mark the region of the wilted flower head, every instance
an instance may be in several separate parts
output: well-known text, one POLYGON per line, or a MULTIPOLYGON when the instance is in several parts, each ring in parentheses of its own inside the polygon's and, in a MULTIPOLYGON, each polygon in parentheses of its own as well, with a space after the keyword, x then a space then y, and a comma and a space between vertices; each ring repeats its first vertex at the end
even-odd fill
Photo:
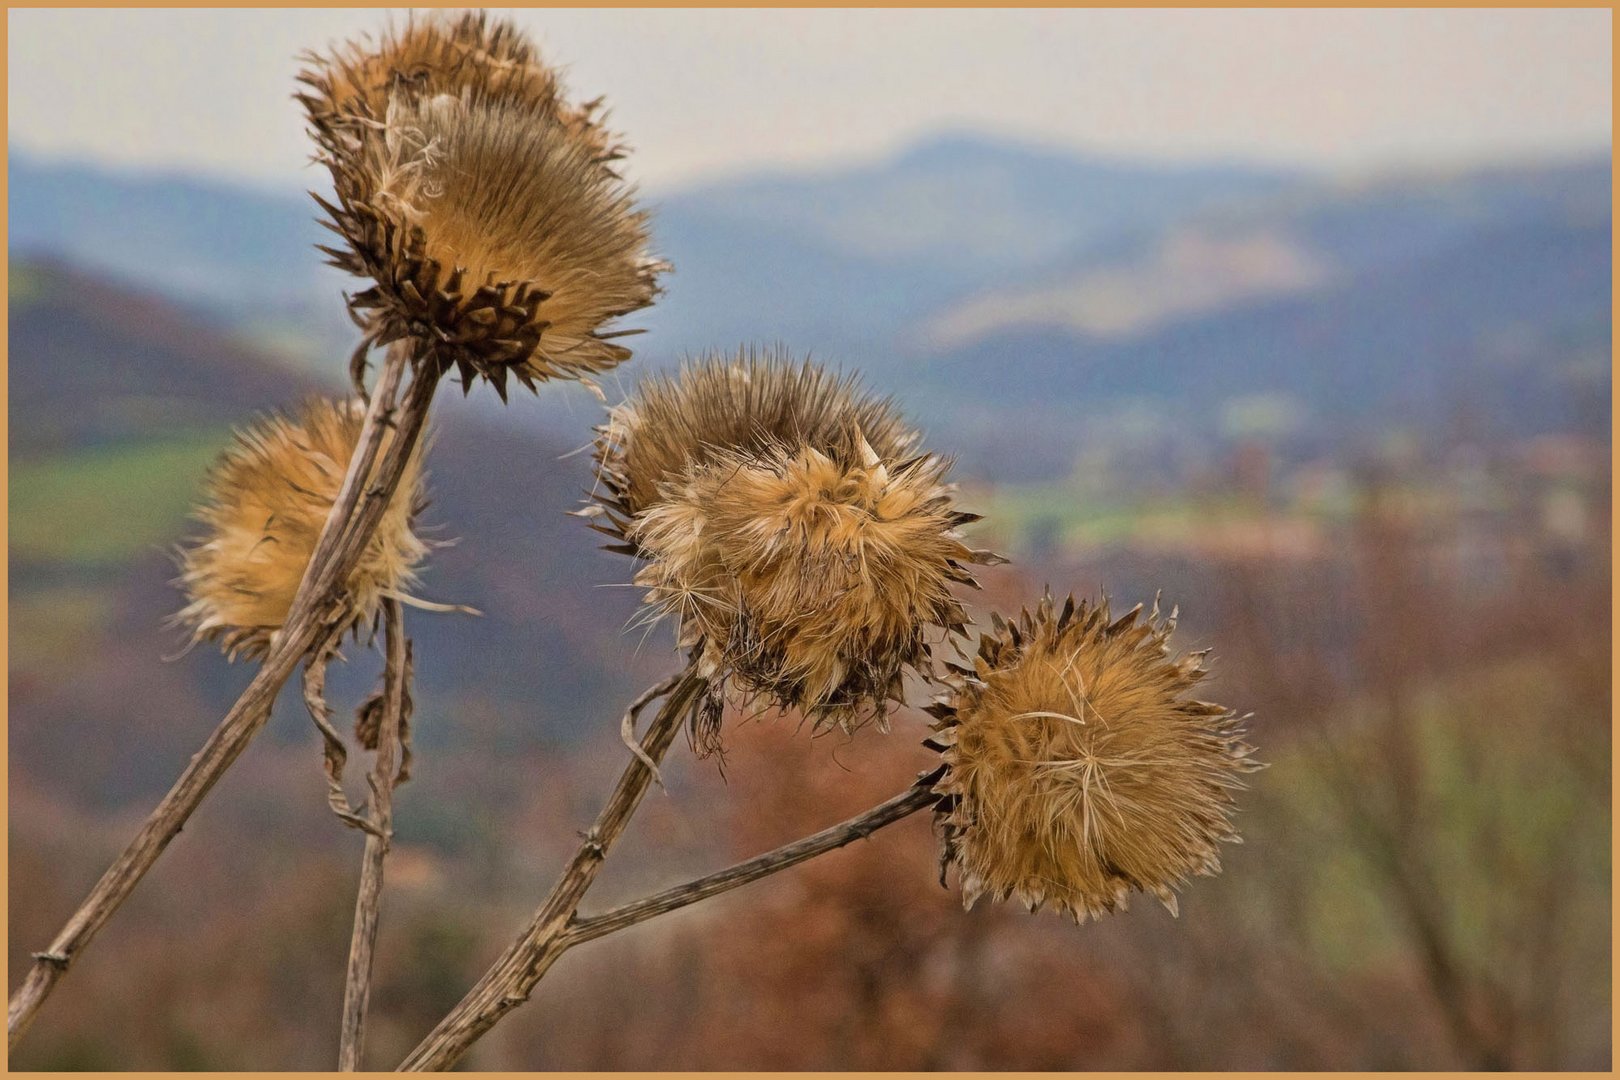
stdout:
POLYGON ((595 107, 567 104, 555 77, 511 24, 474 14, 417 21, 372 49, 354 44, 312 61, 302 78, 314 91, 302 96, 323 161, 332 173, 338 205, 322 202, 346 247, 324 249, 338 267, 375 283, 350 299, 377 343, 412 337, 440 367, 457 366, 468 386, 476 375, 489 378, 503 396, 508 373, 530 387, 546 378, 578 378, 610 368, 630 355, 605 324, 653 302, 663 265, 648 254, 647 216, 635 208, 631 190, 609 165, 621 153, 594 117, 595 107))
POLYGON ((729 452, 758 453, 780 446, 805 445, 844 461, 854 456, 856 431, 881 458, 892 460, 906 455, 920 438, 903 420, 891 400, 862 390, 856 376, 834 374, 808 359, 797 363, 784 348, 740 349, 733 357, 715 352, 683 365, 678 377, 655 375, 643 380, 633 397, 610 410, 608 422, 597 430, 596 457, 604 490, 598 493, 601 505, 620 515, 611 532, 627 539, 626 522, 661 498, 660 487, 682 476, 689 469, 729 452))
POLYGON ((886 700, 899 698, 904 669, 926 672, 930 632, 964 631, 965 615, 950 588, 973 583, 966 566, 995 558, 965 546, 956 530, 974 517, 955 509, 945 460, 911 451, 918 439, 887 402, 810 363, 744 353, 733 359, 711 357, 685 368, 678 379, 652 379, 599 430, 600 504, 588 510, 625 550, 649 560, 634 580, 646 586, 653 610, 676 617, 682 647, 698 648, 699 669, 717 683, 849 729, 865 717, 883 717, 886 700))
POLYGON ((1014 894, 1033 910, 1047 902, 1081 920, 1123 907, 1132 889, 1153 894, 1175 913, 1175 888, 1191 875, 1219 872, 1218 842, 1239 840, 1231 824, 1232 790, 1243 786, 1237 774, 1256 768, 1234 712, 1187 696, 1204 675, 1202 651, 1172 659, 1167 644, 1176 616, 1160 621, 1157 605, 1144 619, 1139 607, 1112 621, 1107 604, 1069 601, 1057 612, 1048 593, 1033 614, 1025 610, 1015 622, 993 617, 994 633, 983 634, 972 671, 956 669, 951 691, 930 709, 938 719, 930 745, 941 750, 947 767, 937 789, 945 796, 938 811, 944 837, 942 868, 957 866, 967 906, 985 892, 998 900, 1014 894))
MULTIPOLYGON (((359 402, 310 399, 294 416, 272 414, 240 432, 213 467, 205 484, 205 501, 196 513, 206 533, 182 553, 182 584, 189 602, 174 618, 192 629, 194 639, 219 639, 228 655, 262 656, 288 614, 319 535, 340 488, 365 420, 359 402)), ((412 532, 412 516, 423 504, 420 447, 347 583, 344 619, 352 623, 374 620, 382 597, 409 589, 427 546, 412 532)))
POLYGON ((568 101, 556 71, 542 61, 532 43, 510 22, 477 10, 453 14, 441 12, 409 17, 402 30, 385 32, 378 41, 345 42, 326 56, 311 52, 303 56, 305 67, 297 77, 308 89, 297 95, 311 123, 311 133, 324 148, 341 150, 367 121, 382 122, 394 91, 401 90, 417 98, 474 90, 493 100, 509 101, 550 112, 598 148, 598 159, 606 163, 622 153, 599 123, 600 100, 577 105, 568 101))

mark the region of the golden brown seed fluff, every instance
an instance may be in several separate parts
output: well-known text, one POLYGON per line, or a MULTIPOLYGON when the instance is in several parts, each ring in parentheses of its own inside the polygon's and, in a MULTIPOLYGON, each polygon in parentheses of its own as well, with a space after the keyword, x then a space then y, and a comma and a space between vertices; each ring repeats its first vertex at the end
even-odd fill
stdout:
POLYGON ((385 32, 376 42, 366 39, 342 43, 326 54, 304 53, 298 79, 307 88, 297 95, 309 119, 311 133, 324 148, 337 148, 355 137, 365 121, 381 122, 396 89, 418 98, 475 90, 490 98, 522 104, 551 113, 598 149, 598 159, 605 163, 622 155, 612 136, 603 129, 599 118, 600 100, 577 105, 569 102, 557 72, 543 61, 532 43, 509 21, 477 10, 458 13, 437 12, 410 16, 402 28, 385 32))
MULTIPOLYGON (((364 411, 358 402, 316 398, 291 415, 272 414, 239 432, 208 474, 204 502, 196 513, 206 532, 181 555, 181 583, 189 602, 176 616, 176 622, 191 628, 194 640, 218 639, 228 656, 262 657, 287 615, 322 528, 339 491, 363 425, 364 411)), ((370 622, 376 615, 382 597, 409 589, 427 546, 413 533, 412 518, 424 503, 420 447, 347 583, 345 622, 370 622)))
POLYGON ((701 671, 717 684, 846 729, 885 715, 887 701, 900 699, 906 669, 929 675, 929 638, 965 630, 965 614, 951 587, 974 583, 966 567, 995 558, 966 546, 957 530, 974 517, 956 509, 946 460, 909 451, 917 440, 887 402, 812 364, 744 353, 731 360, 712 357, 688 366, 677 380, 653 379, 600 430, 601 504, 587 512, 605 520, 597 527, 628 542, 620 547, 649 561, 636 577, 654 611, 675 617, 681 647, 696 649, 701 671))
POLYGON ((1203 652, 1172 658, 1167 644, 1175 622, 1137 608, 1112 620, 1107 604, 1069 601, 1058 611, 1048 593, 1034 610, 1008 621, 993 617, 994 632, 982 635, 972 669, 955 668, 951 691, 930 709, 938 719, 931 743, 945 758, 938 818, 943 834, 942 872, 955 865, 968 907, 983 893, 998 901, 1014 895, 1034 910, 1046 902, 1082 921, 1124 906, 1131 889, 1151 893, 1176 912, 1175 888, 1192 875, 1219 872, 1218 843, 1239 841, 1230 819, 1240 774, 1256 768, 1236 713, 1189 696, 1205 673, 1203 652))
POLYGON ((510 24, 475 16, 425 19, 370 50, 354 45, 313 62, 303 78, 315 91, 303 96, 322 159, 332 173, 337 204, 321 201, 345 247, 323 248, 336 266, 375 283, 350 299, 377 344, 413 337, 440 368, 455 365, 468 386, 477 375, 488 378, 504 396, 508 374, 529 386, 547 378, 580 378, 612 367, 630 355, 608 324, 653 302, 664 265, 649 254, 647 216, 635 207, 632 191, 607 163, 620 154, 594 119, 594 106, 575 107, 565 102, 555 77, 510 24))
POLYGON ((857 459, 856 431, 880 458, 892 461, 907 457, 920 438, 903 420, 891 399, 864 390, 855 376, 831 372, 810 360, 796 361, 787 350, 778 346, 763 349, 743 348, 730 355, 712 352, 683 365, 677 377, 660 374, 645 379, 632 397, 610 410, 608 421, 597 429, 595 453, 599 468, 598 502, 612 513, 604 531, 628 540, 625 523, 660 499, 660 487, 684 475, 688 469, 729 453, 760 453, 779 447, 808 447, 844 463, 857 459))

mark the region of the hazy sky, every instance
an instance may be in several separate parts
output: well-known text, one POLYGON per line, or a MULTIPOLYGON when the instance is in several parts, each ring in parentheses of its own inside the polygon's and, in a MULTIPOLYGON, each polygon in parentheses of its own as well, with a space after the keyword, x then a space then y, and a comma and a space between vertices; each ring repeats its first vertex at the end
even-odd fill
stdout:
MULTIPOLYGON (((1611 16, 1607 10, 1265 10, 875 11, 835 10, 525 10, 515 12, 584 97, 607 94, 617 123, 637 149, 632 172, 650 187, 664 187, 718 172, 837 163, 884 153, 925 132, 950 127, 995 131, 1064 146, 1165 159, 1236 158, 1363 169, 1398 163, 1473 161, 1607 146, 1611 136, 1611 16)), ((9 119, 12 144, 36 152, 155 167, 200 169, 273 184, 298 184, 309 152, 291 94, 296 51, 384 24, 384 10, 12 10, 9 14, 9 119)))

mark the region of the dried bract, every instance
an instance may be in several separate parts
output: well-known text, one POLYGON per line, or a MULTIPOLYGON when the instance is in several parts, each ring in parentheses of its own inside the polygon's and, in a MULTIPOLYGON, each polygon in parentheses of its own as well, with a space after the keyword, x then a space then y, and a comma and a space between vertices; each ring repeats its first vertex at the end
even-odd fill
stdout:
POLYGON ((951 587, 974 582, 966 568, 995 558, 965 546, 957 530, 974 517, 956 509, 944 459, 908 452, 917 439, 886 402, 813 365, 745 355, 729 361, 711 358, 685 369, 678 380, 656 379, 611 415, 598 446, 604 492, 594 512, 628 549, 649 561, 636 576, 655 612, 675 617, 681 646, 698 650, 700 670, 717 683, 847 730, 886 713, 887 701, 900 699, 906 669, 930 676, 929 638, 965 632, 965 614, 951 587))
POLYGON ((951 691, 929 710, 938 718, 930 745, 941 751, 947 768, 936 788, 944 797, 937 812, 944 839, 942 869, 956 865, 968 907, 984 892, 999 900, 1014 894, 1033 910, 1047 902, 1081 921, 1124 906, 1131 889, 1153 894, 1175 913, 1175 888, 1191 875, 1219 872, 1218 843, 1239 841, 1231 821, 1234 789, 1243 787, 1239 775, 1256 767, 1235 713, 1188 696, 1205 674, 1202 652, 1171 659, 1167 642, 1176 621, 1136 609, 1112 620, 1106 603, 1068 602, 1057 612, 1050 595, 1013 622, 994 617, 995 632, 982 635, 972 670, 955 668, 951 691))
POLYGON ((402 29, 385 33, 376 43, 366 39, 341 44, 328 54, 306 53, 298 79, 307 88, 297 96, 308 117, 312 136, 323 149, 340 153, 353 149, 364 126, 383 121, 396 90, 417 100, 472 90, 489 99, 521 104, 553 115, 597 149, 596 158, 603 163, 622 157, 622 150, 600 124, 600 100, 578 105, 569 102, 556 70, 544 63, 530 41, 508 20, 490 17, 484 10, 452 14, 440 12, 410 17, 402 29))
POLYGON ((425 360, 459 369, 466 385, 483 375, 504 395, 508 374, 532 388, 538 379, 584 377, 610 368, 631 355, 607 324, 653 302, 665 264, 649 256, 647 216, 635 208, 632 191, 608 164, 621 153, 594 118, 595 105, 575 109, 564 101, 556 79, 512 26, 477 15, 415 23, 374 50, 353 45, 313 64, 303 77, 315 92, 303 95, 322 160, 332 173, 337 205, 321 200, 344 247, 323 248, 337 267, 374 282, 350 301, 377 345, 411 337, 425 360))
POLYGON ((856 432, 882 460, 903 459, 918 442, 918 434, 905 423, 891 400, 863 390, 855 376, 835 374, 808 360, 795 362, 784 348, 744 349, 731 356, 713 352, 683 366, 677 378, 657 374, 643 381, 632 398, 610 410, 608 422, 597 429, 595 454, 599 469, 598 503, 611 512, 604 530, 628 540, 627 522, 660 499, 660 487, 685 475, 688 470, 730 453, 760 453, 779 447, 808 447, 842 462, 856 459, 856 432))
MULTIPOLYGON (((365 419, 358 402, 312 399, 293 415, 272 414, 239 433, 211 470, 198 516, 206 533, 182 553, 180 582, 189 601, 174 619, 192 630, 194 640, 218 639, 228 656, 262 657, 286 617, 326 519, 337 497, 365 419)), ((372 622, 384 595, 399 594, 415 583, 415 569, 427 548, 412 530, 412 518, 424 502, 419 448, 347 583, 341 622, 372 622)))

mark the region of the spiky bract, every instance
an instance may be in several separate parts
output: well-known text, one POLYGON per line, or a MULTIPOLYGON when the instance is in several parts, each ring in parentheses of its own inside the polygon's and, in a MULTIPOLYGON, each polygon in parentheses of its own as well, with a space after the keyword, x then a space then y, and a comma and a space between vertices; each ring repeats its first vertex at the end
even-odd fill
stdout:
POLYGON ((328 55, 306 52, 298 79, 309 89, 297 95, 311 123, 312 134, 323 147, 341 148, 344 139, 353 137, 359 120, 383 121, 392 93, 401 88, 420 98, 475 89, 493 98, 516 101, 566 116, 575 115, 566 101, 556 72, 542 61, 531 43, 507 20, 491 18, 482 10, 455 14, 441 13, 410 17, 402 29, 386 31, 375 43, 366 38, 341 44, 328 55))
POLYGON ((637 577, 655 611, 675 616, 681 646, 699 649, 700 670, 717 683, 845 729, 886 713, 886 701, 900 699, 905 669, 928 674, 929 634, 965 631, 965 614, 951 591, 953 584, 974 584, 966 566, 995 558, 965 546, 957 529, 974 517, 955 509, 946 460, 910 451, 918 439, 886 401, 863 392, 854 381, 774 353, 732 358, 710 357, 686 367, 678 379, 652 379, 600 429, 600 529, 628 542, 618 547, 649 560, 637 577))
POLYGON ((565 100, 556 77, 511 24, 476 15, 425 18, 372 48, 352 44, 325 58, 315 57, 302 77, 314 91, 302 96, 323 161, 332 173, 337 205, 321 200, 346 247, 324 248, 334 265, 374 283, 350 299, 377 344, 410 337, 435 364, 458 367, 465 383, 486 376, 504 396, 508 374, 532 388, 537 379, 582 377, 610 368, 630 356, 606 324, 653 302, 663 264, 649 256, 647 221, 610 162, 622 153, 594 118, 595 106, 574 107, 565 100))
POLYGON ((864 390, 855 376, 836 374, 809 360, 795 361, 784 348, 744 349, 731 356, 713 352, 683 366, 677 378, 657 374, 644 380, 633 397, 610 410, 608 422, 597 430, 596 452, 601 486, 597 499, 617 518, 610 518, 615 535, 628 539, 627 523, 659 499, 661 486, 682 476, 688 469, 729 453, 760 453, 780 447, 808 447, 842 462, 856 460, 856 432, 882 460, 901 460, 918 443, 918 434, 905 423, 892 401, 864 390))
MULTIPOLYGON (((291 415, 271 414, 238 433, 207 476, 204 502, 196 513, 206 532, 181 554, 181 583, 189 602, 176 616, 176 622, 191 628, 195 640, 218 639, 228 656, 262 657, 286 617, 329 512, 336 499, 363 426, 364 414, 358 402, 315 398, 291 415)), ((409 589, 427 546, 412 531, 412 518, 424 501, 419 447, 345 586, 342 625, 374 620, 382 597, 409 589)))
POLYGON ((1219 842, 1239 840, 1231 821, 1233 789, 1243 787, 1238 775, 1256 767, 1236 713, 1188 696, 1205 674, 1202 651, 1172 659, 1167 642, 1176 621, 1136 609, 1112 620, 1106 603, 1068 601, 1059 612, 1048 593, 1034 610, 1009 621, 993 618, 994 632, 982 635, 972 669, 954 668, 951 691, 930 709, 938 719, 930 744, 941 751, 947 767, 937 789, 944 796, 938 814, 944 841, 942 867, 957 866, 967 906, 986 893, 999 900, 1013 894, 1033 910, 1047 902, 1082 921, 1124 906, 1131 889, 1155 894, 1174 913, 1176 888, 1190 875, 1219 872, 1219 842))

